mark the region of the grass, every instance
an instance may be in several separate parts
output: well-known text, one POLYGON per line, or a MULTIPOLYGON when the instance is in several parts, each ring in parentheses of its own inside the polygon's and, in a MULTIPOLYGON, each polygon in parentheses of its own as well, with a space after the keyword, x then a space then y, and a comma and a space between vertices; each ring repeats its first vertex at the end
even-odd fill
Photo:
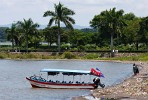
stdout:
POLYGON ((4 52, 0 52, 0 59, 84 59, 99 60, 113 60, 128 61, 148 61, 148 53, 139 54, 130 56, 113 57, 112 58, 110 57, 100 57, 100 54, 96 53, 86 53, 82 52, 80 53, 66 52, 62 53, 64 54, 50 53, 31 53, 33 52, 29 53, 18 53, 4 52))

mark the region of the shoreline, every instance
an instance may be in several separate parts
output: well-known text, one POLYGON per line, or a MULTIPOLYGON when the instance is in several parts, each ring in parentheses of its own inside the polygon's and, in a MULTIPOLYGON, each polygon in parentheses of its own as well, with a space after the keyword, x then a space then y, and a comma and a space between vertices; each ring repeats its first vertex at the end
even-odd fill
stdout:
MULTIPOLYGON (((126 63, 132 64, 134 63, 138 66, 140 70, 138 75, 134 76, 132 76, 126 79, 122 82, 118 84, 104 88, 105 89, 99 88, 95 90, 92 90, 90 96, 89 94, 85 96, 73 97, 72 100, 99 100, 100 98, 104 98, 108 100, 112 99, 113 100, 118 100, 122 99, 131 100, 131 99, 138 100, 148 100, 148 61, 143 62, 137 61, 126 61, 110 60, 94 60, 78 59, 43 59, 46 60, 69 60, 78 61, 76 60, 83 61, 90 61, 105 62, 109 62, 126 63)), ((42 60, 40 59, 4 59, 7 60, 42 60)), ((2 60, 4 60, 3 58, 2 60)))
MULTIPOLYGON (((140 71, 139 69, 139 74, 134 76, 134 75, 127 79, 126 79, 122 82, 118 84, 104 88, 105 89, 100 88, 91 91, 90 98, 91 97, 95 98, 93 100, 99 100, 100 98, 104 98, 110 100, 110 99, 117 100, 115 99, 120 100, 124 99, 129 100, 148 100, 148 62, 132 61, 116 61, 114 62, 129 63, 134 63, 139 66, 140 71)), ((75 97, 71 99, 73 100, 90 100, 92 99, 87 98, 90 96, 81 96, 79 97, 75 97)))

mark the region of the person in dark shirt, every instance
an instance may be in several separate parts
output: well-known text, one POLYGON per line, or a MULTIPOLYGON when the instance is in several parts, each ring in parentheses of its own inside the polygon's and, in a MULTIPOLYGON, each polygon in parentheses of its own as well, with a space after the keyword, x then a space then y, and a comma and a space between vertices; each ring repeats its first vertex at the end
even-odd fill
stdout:
POLYGON ((99 86, 98 85, 103 88, 106 86, 103 84, 101 84, 100 79, 97 77, 93 79, 94 84, 96 85, 94 87, 95 89, 99 86))
POLYGON ((139 72, 138 66, 135 64, 133 64, 133 69, 134 75, 137 75, 139 72))

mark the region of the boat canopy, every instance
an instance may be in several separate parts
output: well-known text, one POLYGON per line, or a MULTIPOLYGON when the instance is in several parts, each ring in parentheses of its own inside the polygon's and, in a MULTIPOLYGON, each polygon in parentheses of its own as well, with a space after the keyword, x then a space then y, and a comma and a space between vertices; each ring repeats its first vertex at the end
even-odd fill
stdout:
POLYGON ((50 75, 56 75, 60 73, 60 72, 64 75, 86 75, 87 74, 96 76, 100 77, 100 73, 102 73, 92 68, 90 71, 81 70, 77 70, 63 69, 43 69, 39 71, 42 72, 47 72, 49 76, 50 75))
POLYGON ((70 73, 77 73, 86 74, 90 74, 90 71, 79 70, 75 70, 61 69, 43 69, 39 72, 57 72, 70 73))

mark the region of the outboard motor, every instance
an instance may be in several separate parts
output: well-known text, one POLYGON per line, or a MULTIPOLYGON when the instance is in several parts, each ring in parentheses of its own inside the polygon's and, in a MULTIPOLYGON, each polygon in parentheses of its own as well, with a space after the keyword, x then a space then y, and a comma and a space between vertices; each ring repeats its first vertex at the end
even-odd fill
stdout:
POLYGON ((100 85, 99 83, 100 87, 104 88, 105 86, 105 84, 101 84, 100 82, 100 85))
POLYGON ((94 87, 95 89, 99 86, 98 85, 103 88, 106 86, 103 84, 101 84, 100 79, 97 77, 93 79, 94 84, 96 85, 94 87))

